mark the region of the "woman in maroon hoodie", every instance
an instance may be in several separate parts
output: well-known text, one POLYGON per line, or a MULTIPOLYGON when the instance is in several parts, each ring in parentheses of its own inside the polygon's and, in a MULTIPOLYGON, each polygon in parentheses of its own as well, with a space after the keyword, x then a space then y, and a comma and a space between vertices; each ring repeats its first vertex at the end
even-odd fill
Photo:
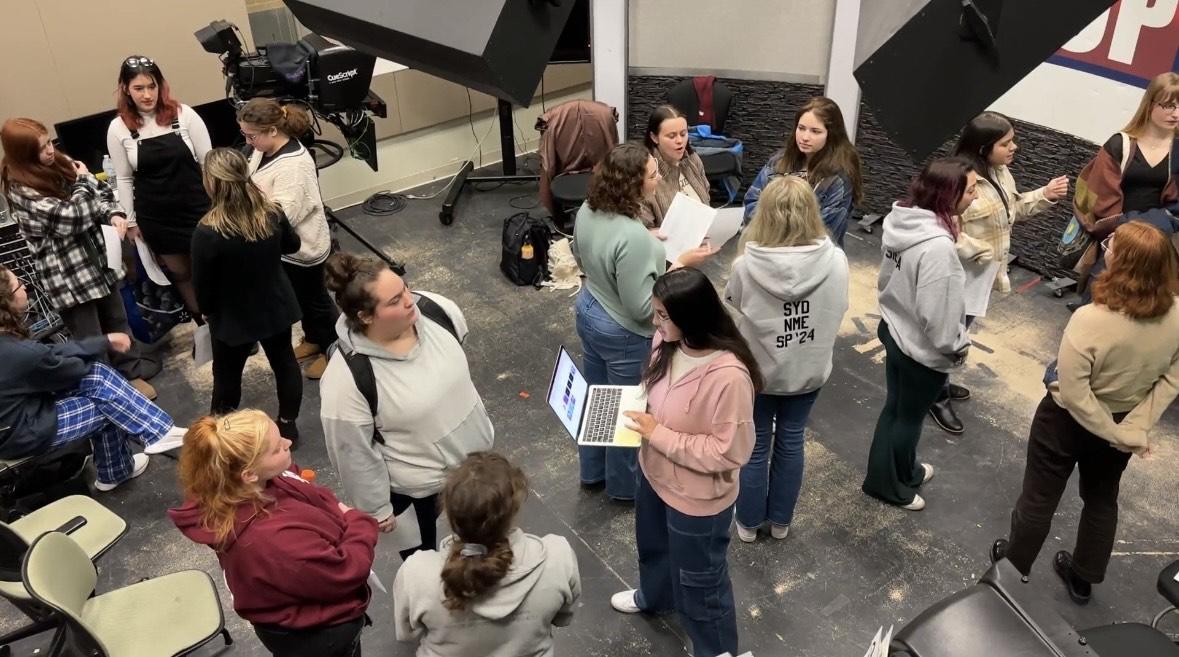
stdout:
POLYGON ((372 565, 378 530, 374 519, 339 502, 329 489, 312 484, 295 473, 289 449, 292 441, 280 437, 277 426, 260 410, 242 410, 220 417, 203 417, 190 427, 182 447, 179 469, 187 504, 168 512, 176 526, 191 540, 212 547, 216 552, 238 615, 252 623, 261 643, 277 657, 359 657, 361 633, 370 596, 367 581, 372 565))
POLYGON ((739 482, 738 471, 749 459, 754 445, 753 400, 763 380, 752 353, 707 277, 695 268, 681 268, 666 273, 653 284, 653 322, 657 330, 643 383, 647 391, 648 413, 627 412, 633 426, 643 437, 638 457, 641 472, 635 506, 639 588, 617 593, 611 599, 612 606, 622 613, 675 611, 692 642, 694 657, 711 657, 723 653, 738 654, 735 605, 727 565, 727 553, 739 482))

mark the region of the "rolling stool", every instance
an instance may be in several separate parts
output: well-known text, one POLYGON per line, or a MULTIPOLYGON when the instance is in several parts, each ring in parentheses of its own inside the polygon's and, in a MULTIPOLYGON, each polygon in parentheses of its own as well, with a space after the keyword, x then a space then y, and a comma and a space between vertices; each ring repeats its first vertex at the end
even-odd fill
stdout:
POLYGON ((560 174, 551 181, 551 191, 557 210, 554 220, 563 229, 572 224, 575 214, 588 195, 588 186, 592 172, 587 171, 581 172, 560 174))

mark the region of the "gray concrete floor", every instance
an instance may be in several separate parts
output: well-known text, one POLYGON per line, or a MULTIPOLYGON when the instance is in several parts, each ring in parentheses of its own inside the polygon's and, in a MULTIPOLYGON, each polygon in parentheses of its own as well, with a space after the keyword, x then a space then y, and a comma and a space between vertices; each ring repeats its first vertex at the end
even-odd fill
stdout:
MULTIPOLYGON (((976 324, 976 347, 958 381, 974 389, 973 399, 959 405, 968 433, 952 438, 927 421, 920 457, 938 466, 937 478, 923 491, 929 508, 916 514, 884 506, 858 491, 872 429, 884 395, 881 346, 875 338, 875 283, 879 257, 878 236, 852 230, 846 247, 852 264, 851 306, 836 347, 834 372, 815 406, 808 437, 806 481, 793 528, 787 541, 733 542, 730 558, 743 649, 758 655, 860 656, 878 625, 903 624, 927 606, 975 581, 988 568, 987 551, 992 539, 1003 534, 1021 481, 1027 428, 1042 393, 1043 364, 1051 358, 1069 313, 1028 271, 1014 270, 1014 284, 1025 291, 996 299, 991 313, 976 324)), ((408 265, 410 285, 449 296, 465 311, 471 330, 466 346, 473 375, 497 429, 497 446, 525 469, 533 490, 519 522, 527 532, 566 535, 578 554, 585 593, 573 625, 556 631, 557 651, 564 655, 683 655, 684 641, 673 620, 620 615, 609 608, 608 595, 638 582, 632 510, 578 488, 575 449, 545 405, 544 392, 559 343, 579 354, 570 292, 513 287, 497 270, 502 219, 534 198, 534 185, 509 185, 497 190, 465 194, 452 227, 437 222, 438 201, 411 201, 405 211, 389 217, 366 217, 355 208, 341 213, 359 230, 408 265)), ((1074 484, 1067 493, 1031 582, 1051 598, 1056 611, 1078 627, 1148 619, 1164 605, 1153 589, 1158 571, 1179 555, 1179 518, 1174 474, 1176 423, 1171 413, 1164 419, 1162 448, 1153 460, 1134 459, 1123 481, 1120 535, 1106 583, 1096 587, 1093 602, 1083 609, 1070 603, 1050 568, 1051 554, 1072 544, 1079 505, 1074 484)), ((212 551, 189 543, 169 523, 163 510, 180 502, 173 460, 156 456, 145 476, 98 498, 128 520, 131 532, 101 561, 99 591, 179 569, 198 568, 223 581, 212 551)), ((208 367, 196 372, 187 361, 188 333, 182 329, 173 337, 166 371, 153 381, 161 393, 158 402, 184 424, 205 411, 211 383, 208 367)), ((308 381, 300 423, 303 439, 295 461, 318 471, 320 482, 339 489, 326 456, 318 420, 318 385, 308 381)), ((391 597, 378 593, 369 612, 376 624, 363 635, 366 654, 412 655, 414 646, 394 641, 391 597)), ((243 403, 275 412, 276 404, 264 359, 259 355, 248 366, 243 403)), ((228 592, 221 588, 227 623, 237 641, 226 654, 267 655, 229 603, 228 592)), ((388 585, 400 563, 392 545, 381 543, 375 569, 388 585)), ((730 243, 705 270, 722 286, 736 248, 730 243)), ((44 638, 16 644, 14 654, 30 656, 46 646, 44 638)), ((15 625, 16 613, 6 606, 0 630, 15 625)), ((197 654, 221 652, 215 641, 197 654)))

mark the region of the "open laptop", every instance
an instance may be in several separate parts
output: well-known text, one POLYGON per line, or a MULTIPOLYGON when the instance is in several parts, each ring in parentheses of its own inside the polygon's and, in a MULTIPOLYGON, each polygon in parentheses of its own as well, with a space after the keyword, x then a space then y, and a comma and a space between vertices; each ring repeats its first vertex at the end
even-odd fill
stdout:
POLYGON ((568 433, 579 445, 623 447, 640 447, 642 437, 635 431, 626 427, 628 419, 621 414, 626 411, 646 412, 646 396, 641 386, 588 385, 568 351, 562 346, 559 351, 547 395, 548 403, 568 433))

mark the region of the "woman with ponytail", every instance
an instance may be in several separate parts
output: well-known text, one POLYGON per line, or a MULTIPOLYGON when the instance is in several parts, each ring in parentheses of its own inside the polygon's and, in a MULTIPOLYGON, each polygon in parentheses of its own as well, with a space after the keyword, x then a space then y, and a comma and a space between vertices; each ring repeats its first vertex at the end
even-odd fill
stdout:
POLYGON ((262 411, 247 409, 221 417, 202 417, 188 429, 180 456, 179 476, 187 503, 167 512, 176 526, 188 538, 215 550, 237 613, 252 624, 263 645, 276 657, 360 657, 360 636, 370 598, 367 581, 373 562, 378 532, 374 519, 339 502, 329 489, 309 482, 297 473, 290 456, 291 441, 282 437, 276 424, 262 411))
POLYGON ((475 452, 447 477, 441 502, 454 534, 444 539, 439 549, 414 553, 397 573, 393 588, 396 636, 401 641, 419 640, 418 657, 441 657, 475 655, 483 657, 548 656, 553 655, 552 627, 569 625, 581 592, 577 559, 566 538, 554 535, 539 537, 523 532, 515 523, 528 491, 527 481, 522 471, 496 452, 475 452))
POLYGON ((282 269, 281 256, 299 250, 300 241, 278 206, 268 200, 249 178, 246 157, 234 150, 220 147, 208 153, 202 179, 213 204, 196 229, 192 243, 194 282, 198 303, 210 325, 213 351, 213 384, 211 413, 225 413, 236 409, 241 399, 241 375, 254 343, 260 342, 274 374, 279 403, 278 426, 283 437, 298 441, 297 420, 302 398, 302 382, 291 342, 291 325, 300 319, 300 311, 290 282, 282 269))
POLYGON ((299 140, 310 131, 311 119, 305 110, 295 105, 283 105, 271 98, 254 98, 238 109, 237 120, 249 147, 247 154, 251 179, 271 201, 280 206, 302 243, 299 251, 283 256, 283 267, 294 288, 302 314, 303 341, 294 349, 299 360, 317 356, 305 372, 309 379, 320 379, 327 365, 326 350, 335 340, 335 323, 339 313, 324 285, 324 264, 330 252, 330 235, 319 187, 316 164, 310 153, 299 140))

